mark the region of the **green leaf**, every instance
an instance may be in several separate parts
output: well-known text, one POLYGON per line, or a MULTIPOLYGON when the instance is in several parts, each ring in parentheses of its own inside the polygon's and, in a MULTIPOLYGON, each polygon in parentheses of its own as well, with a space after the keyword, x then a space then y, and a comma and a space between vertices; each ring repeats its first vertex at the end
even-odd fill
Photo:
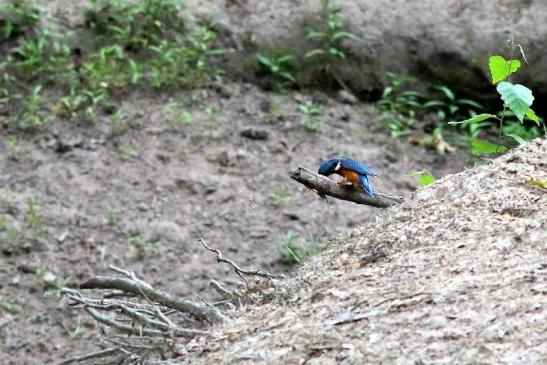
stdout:
POLYGON ((421 171, 416 171, 409 174, 407 175, 410 176, 417 176, 418 178, 418 184, 421 186, 425 186, 429 185, 433 183, 437 180, 433 175, 426 170, 419 170, 421 171))
POLYGON ((535 122, 538 126, 540 126, 540 122, 539 118, 536 114, 532 109, 528 109, 528 110, 526 113, 526 117, 531 120, 535 122))
POLYGON ((516 134, 512 133, 505 133, 504 135, 513 139, 520 145, 525 144, 526 142, 522 137, 516 134))
POLYGON ((448 105, 444 102, 436 100, 431 100, 433 101, 429 101, 423 104, 424 109, 425 108, 442 107, 447 106, 448 105))
POLYGON ((491 73, 492 79, 492 83, 496 84, 499 82, 504 80, 519 69, 521 65, 521 62, 517 60, 513 60, 507 61, 502 56, 496 55, 489 58, 489 68, 491 73))
POLYGON ((433 176, 428 174, 422 174, 419 178, 418 183, 422 186, 426 186, 431 184, 435 182, 436 180, 437 179, 433 176))
POLYGON ((462 105, 466 105, 481 110, 485 108, 480 104, 472 100, 468 99, 460 99, 456 101, 457 104, 462 105))
POLYGON ((471 144, 472 154, 476 156, 486 154, 495 154, 504 152, 508 149, 505 146, 493 144, 485 140, 477 139, 472 139, 471 144))
POLYGON ((500 82, 497 87, 497 90, 505 104, 514 112, 518 119, 522 122, 525 115, 528 111, 534 100, 534 97, 531 90, 524 86, 519 84, 514 85, 508 82, 500 82))
POLYGON ((335 32, 332 37, 332 40, 335 41, 339 39, 349 38, 354 40, 358 40, 359 38, 352 33, 344 31, 337 31, 339 32, 335 32))
POLYGON ((460 122, 449 122, 449 124, 472 124, 484 121, 488 119, 498 119, 496 115, 485 113, 481 113, 483 114, 478 114, 474 116, 473 117, 460 122))
POLYGON ((547 180, 543 179, 530 178, 530 179, 525 180, 524 183, 531 186, 534 186, 540 189, 547 189, 547 180))
POLYGON ((279 57, 277 60, 278 63, 284 63, 289 61, 293 59, 294 59, 294 55, 288 54, 289 55, 284 55, 279 57))
POLYGON ((442 91, 445 94, 446 98, 452 101, 456 100, 455 99, 455 95, 452 90, 445 86, 436 86, 435 88, 438 90, 442 91))

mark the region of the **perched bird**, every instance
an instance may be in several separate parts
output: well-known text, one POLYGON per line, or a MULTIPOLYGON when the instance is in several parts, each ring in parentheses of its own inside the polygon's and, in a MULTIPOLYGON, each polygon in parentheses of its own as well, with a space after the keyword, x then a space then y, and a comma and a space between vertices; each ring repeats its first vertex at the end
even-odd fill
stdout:
POLYGON ((321 163, 317 174, 328 176, 335 173, 342 176, 344 180, 338 184, 342 185, 349 182, 356 188, 365 191, 369 196, 373 197, 374 195, 373 189, 368 177, 369 176, 378 176, 370 167, 356 160, 343 158, 339 158, 333 159, 321 163))

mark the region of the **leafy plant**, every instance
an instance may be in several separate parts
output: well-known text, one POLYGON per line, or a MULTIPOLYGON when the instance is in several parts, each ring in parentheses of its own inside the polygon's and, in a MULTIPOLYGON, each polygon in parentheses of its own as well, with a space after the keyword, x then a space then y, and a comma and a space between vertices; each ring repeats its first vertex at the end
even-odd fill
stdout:
POLYGON ((422 105, 425 110, 431 110, 435 112, 441 122, 457 121, 462 115, 474 115, 479 111, 485 109, 482 105, 471 99, 463 99, 457 98, 455 93, 447 86, 434 86, 434 90, 441 92, 442 97, 434 100, 428 100, 422 105))
POLYGON ((195 123, 195 118, 190 112, 182 110, 181 109, 178 101, 171 101, 164 107, 164 111, 168 114, 169 118, 168 120, 172 125, 177 126, 186 125, 190 125, 195 123))
POLYGON ((333 64, 337 60, 342 60, 346 59, 346 55, 342 48, 342 42, 346 39, 358 39, 354 34, 346 30, 340 16, 342 9, 341 5, 331 4, 330 0, 322 0, 322 11, 320 23, 315 27, 308 29, 307 38, 315 42, 317 46, 306 53, 305 58, 315 58, 319 59, 321 69, 327 73, 331 73, 333 64))
POLYGON ((110 42, 114 41, 127 50, 141 50, 153 45, 157 45, 163 41, 173 41, 184 29, 185 21, 180 15, 182 8, 181 2, 174 0, 143 0, 134 2, 121 0, 91 0, 92 6, 85 14, 86 25, 92 29, 102 38, 110 42))
POLYGON ((267 74, 273 79, 273 86, 276 91, 283 91, 297 83, 294 75, 294 69, 292 62, 295 58, 294 54, 284 53, 276 56, 268 56, 261 54, 257 54, 256 57, 259 65, 262 69, 267 74))
MULTIPOLYGON (((509 132, 505 132, 504 123, 508 115, 514 115, 523 127, 526 119, 535 123, 537 127, 543 126, 545 133, 545 124, 536 114, 531 107, 534 100, 533 92, 525 86, 518 84, 514 84, 509 81, 511 76, 518 71, 522 64, 520 60, 514 58, 517 49, 519 49, 523 60, 527 62, 522 47, 510 39, 508 42, 511 49, 511 58, 507 61, 503 56, 497 55, 491 56, 489 60, 489 67, 492 79, 492 84, 497 85, 496 89, 503 103, 503 109, 498 115, 494 114, 484 113, 475 115, 468 119, 461 122, 450 122, 453 124, 472 124, 481 123, 488 120, 497 120, 499 123, 499 137, 501 138, 503 132, 506 137, 514 139, 518 144, 523 142, 523 136, 516 133, 511 133, 515 126, 509 127, 509 132), (508 110, 513 114, 507 114, 508 110)), ((478 145, 486 153, 493 153, 491 142, 472 140, 472 148, 475 152, 478 145)), ((501 152, 505 151, 506 147, 496 145, 496 151, 501 152)))
POLYGON ((41 235, 43 231, 43 224, 39 214, 40 204, 39 200, 35 197, 31 197, 27 202, 27 210, 25 218, 26 226, 34 232, 35 236, 41 235))
POLYGON ((7 0, 0 8, 0 41, 6 40, 12 38, 22 35, 33 27, 40 19, 41 13, 34 1, 24 0, 7 0))
POLYGON ((282 248, 281 255, 281 262, 286 265, 290 266, 298 264, 302 264, 305 260, 318 253, 321 249, 318 236, 311 233, 306 237, 302 237, 290 230, 288 233, 281 237, 280 242, 282 248))
POLYGON ((390 85, 385 88, 380 99, 375 106, 382 112, 379 119, 381 124, 387 127, 391 132, 392 138, 398 138, 409 134, 408 129, 414 125, 417 115, 423 111, 422 101, 426 98, 423 94, 415 91, 405 89, 405 85, 414 80, 412 77, 388 72, 387 75, 391 81, 390 85))
POLYGON ((278 187, 273 187, 269 189, 269 198, 271 202, 274 206, 291 207, 296 205, 298 200, 295 196, 285 190, 278 187))
POLYGON ((326 119, 324 115, 324 107, 320 104, 313 102, 307 102, 299 105, 299 111, 301 112, 300 123, 302 125, 307 129, 318 134, 322 129, 326 123, 326 119))

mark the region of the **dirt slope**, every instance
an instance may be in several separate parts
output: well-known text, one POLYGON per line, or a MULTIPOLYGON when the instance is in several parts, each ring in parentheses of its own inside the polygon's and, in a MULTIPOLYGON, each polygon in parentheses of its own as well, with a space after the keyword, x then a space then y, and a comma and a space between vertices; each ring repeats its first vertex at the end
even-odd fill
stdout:
POLYGON ((536 140, 486 165, 446 177, 434 185, 418 191, 412 200, 401 206, 384 212, 306 264, 293 279, 277 283, 277 290, 286 300, 281 303, 247 307, 241 316, 223 329, 225 337, 217 343, 190 344, 190 361, 181 358, 179 363, 206 364, 366 364, 545 364, 547 355, 547 192, 522 182, 530 178, 547 180, 547 141, 536 140))
POLYGON ((45 290, 55 294, 55 288, 64 285, 75 285, 95 274, 104 272, 109 264, 116 264, 133 270, 146 280, 176 294, 192 297, 195 291, 204 295, 210 277, 231 278, 231 270, 215 263, 214 257, 200 248, 197 238, 201 236, 243 265, 253 265, 278 271, 287 270, 280 263, 282 244, 291 230, 301 240, 311 237, 315 244, 322 244, 329 237, 362 224, 378 213, 377 209, 341 202, 323 203, 318 197, 287 177, 287 170, 297 164, 315 167, 321 159, 341 154, 354 156, 371 164, 383 175, 373 183, 378 190, 407 195, 415 188, 414 179, 404 175, 411 171, 426 168, 438 176, 462 169, 469 161, 464 153, 442 157, 402 141, 391 140, 383 131, 379 133, 376 111, 366 104, 349 106, 322 94, 306 95, 295 93, 280 95, 265 92, 251 85, 224 84, 222 92, 206 88, 163 98, 151 95, 131 95, 123 104, 119 118, 105 118, 95 125, 79 125, 57 119, 37 134, 23 134, 7 129, 0 129, 0 218, 5 220, 0 230, 0 346, 6 359, 1 364, 38 364, 49 363, 96 346, 97 326, 79 311, 67 312, 64 302, 44 298, 45 290), (321 133, 308 132, 299 122, 298 104, 315 99, 324 100, 326 123, 321 133), (194 123, 176 126, 172 123, 184 111, 193 115, 194 123), (166 106, 175 107, 175 112, 166 112, 166 106), (83 330, 71 341, 78 327, 83 330))

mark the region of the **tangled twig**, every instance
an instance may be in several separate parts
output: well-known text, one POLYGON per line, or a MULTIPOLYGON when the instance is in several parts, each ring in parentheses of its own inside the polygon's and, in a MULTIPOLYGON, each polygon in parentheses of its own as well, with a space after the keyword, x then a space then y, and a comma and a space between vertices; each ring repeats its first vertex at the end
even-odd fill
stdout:
POLYGON ((217 256, 217 262, 227 263, 234 269, 235 273, 239 276, 245 281, 246 285, 248 285, 248 281, 246 279, 243 275, 252 276, 257 276, 265 278, 273 279, 280 278, 284 278, 285 276, 281 274, 274 274, 260 269, 248 270, 243 269, 237 265, 234 261, 223 257, 222 253, 218 249, 214 249, 209 246, 203 238, 198 239, 206 249, 216 254, 217 256))

